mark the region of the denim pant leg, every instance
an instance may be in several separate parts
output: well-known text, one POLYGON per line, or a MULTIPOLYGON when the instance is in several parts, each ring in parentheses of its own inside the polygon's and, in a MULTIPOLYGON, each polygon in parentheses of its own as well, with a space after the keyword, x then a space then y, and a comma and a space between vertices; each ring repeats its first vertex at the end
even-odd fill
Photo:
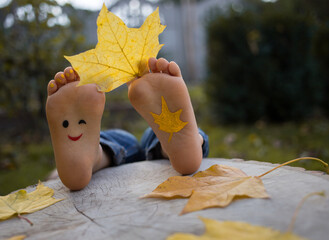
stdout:
MULTIPOLYGON (((161 150, 161 146, 159 141, 155 134, 151 128, 147 128, 141 140, 141 147, 145 154, 147 160, 152 160, 161 159, 165 158, 162 155, 161 150)), ((199 128, 199 133, 203 138, 203 143, 202 148, 203 156, 204 158, 208 156, 209 152, 209 140, 207 135, 200 129, 199 128)))
POLYGON ((111 129, 113 130, 101 131, 100 136, 100 143, 103 149, 111 158, 111 166, 117 166, 122 164, 145 160, 145 155, 140 146, 137 139, 131 134, 123 130, 117 129, 111 129))

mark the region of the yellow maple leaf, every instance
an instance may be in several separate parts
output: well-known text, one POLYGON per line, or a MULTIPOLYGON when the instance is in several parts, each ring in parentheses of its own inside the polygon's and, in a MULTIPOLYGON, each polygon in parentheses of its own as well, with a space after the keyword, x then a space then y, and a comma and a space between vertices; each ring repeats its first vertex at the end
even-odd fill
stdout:
POLYGON ((328 167, 328 164, 319 159, 310 157, 305 157, 292 160, 282 164, 259 176, 249 176, 240 169, 228 166, 220 165, 214 165, 207 169, 207 170, 196 173, 193 177, 187 176, 177 176, 171 177, 161 184, 154 190, 143 197, 164 198, 168 198, 168 199, 181 197, 188 198, 189 196, 189 200, 180 214, 183 214, 212 207, 227 207, 235 198, 270 198, 264 187, 261 177, 271 172, 280 167, 296 161, 308 159, 319 161, 328 167))
POLYGON ((228 240, 226 239, 235 240, 255 240, 253 239, 262 240, 304 240, 306 239, 296 235, 292 233, 297 214, 301 207, 306 200, 310 197, 314 195, 325 196, 325 191, 321 192, 314 192, 309 194, 304 197, 298 205, 293 216, 292 221, 287 231, 283 233, 268 227, 258 226, 252 225, 248 223, 242 222, 224 221, 220 222, 215 220, 201 217, 199 217, 205 225, 206 231, 202 236, 198 236, 191 234, 181 233, 177 233, 172 235, 167 238, 167 240, 228 240))
POLYGON ((200 236, 184 233, 177 233, 172 235, 167 238, 167 240, 228 240, 226 239, 235 240, 255 240, 253 239, 262 240, 305 240, 305 238, 300 237, 290 232, 281 233, 281 232, 268 227, 258 226, 253 225, 243 222, 223 221, 221 222, 211 219, 199 217, 205 225, 206 230, 204 234, 200 236))
POLYGON ((154 119, 154 122, 159 125, 159 129, 166 132, 171 134, 170 135, 168 141, 169 143, 171 140, 174 132, 178 132, 186 126, 184 125, 188 124, 188 122, 184 122, 180 120, 180 116, 182 111, 182 109, 179 110, 175 112, 170 112, 170 111, 165 100, 163 96, 161 97, 162 101, 162 108, 161 113, 160 115, 150 112, 154 119))
POLYGON ((18 235, 14 236, 10 238, 6 239, 7 240, 22 240, 26 238, 26 235, 18 235))
POLYGON ((118 87, 123 84, 143 75, 148 71, 148 59, 157 55, 163 45, 159 45, 158 36, 166 27, 161 25, 160 21, 158 8, 148 17, 140 28, 128 28, 121 19, 114 14, 108 11, 104 3, 97 20, 97 25, 98 43, 95 48, 73 56, 64 56, 78 73, 80 77, 80 81, 79 85, 83 85, 91 83, 96 83, 100 91, 108 92, 118 87))
MULTIPOLYGON (((64 199, 56 199, 52 197, 54 193, 53 189, 45 186, 40 182, 37 186, 35 191, 28 193, 24 190, 20 190, 16 192, 9 194, 5 196, 0 196, 0 220, 4 220, 9 218, 15 215, 17 215, 22 218, 20 214, 31 213, 40 210, 64 199)), ((33 224, 28 220, 24 218, 26 220, 31 224, 33 224)))

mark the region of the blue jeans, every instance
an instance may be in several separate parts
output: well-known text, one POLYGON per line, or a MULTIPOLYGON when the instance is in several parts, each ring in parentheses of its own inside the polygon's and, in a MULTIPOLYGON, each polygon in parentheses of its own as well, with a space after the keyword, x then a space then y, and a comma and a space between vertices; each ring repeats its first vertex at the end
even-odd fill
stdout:
MULTIPOLYGON (((111 157, 111 166, 117 166, 122 164, 129 163, 146 160, 151 160, 162 159, 164 158, 161 153, 161 147, 160 143, 158 139, 154 133, 151 128, 147 128, 141 140, 141 145, 138 141, 135 136, 123 130, 115 129, 100 132, 100 143, 103 149, 107 155, 111 157)), ((200 128, 199 132, 202 137, 204 141, 202 147, 203 157, 207 157, 209 152, 209 144, 208 137, 200 128)))

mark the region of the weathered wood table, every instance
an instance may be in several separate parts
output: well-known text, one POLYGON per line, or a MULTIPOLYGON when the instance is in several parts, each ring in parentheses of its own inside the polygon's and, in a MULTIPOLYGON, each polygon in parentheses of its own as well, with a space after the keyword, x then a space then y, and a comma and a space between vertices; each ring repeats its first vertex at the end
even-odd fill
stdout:
MULTIPOLYGON (((142 200, 140 197, 150 192, 159 184, 171 176, 179 175, 172 168, 167 160, 141 162, 105 169, 96 173, 87 187, 81 191, 71 192, 58 180, 46 181, 45 185, 55 189, 55 198, 66 198, 64 200, 37 212, 26 215, 35 225, 31 226, 25 221, 15 218, 0 222, 0 239, 5 239, 16 235, 25 234, 30 239, 118 239, 122 240, 151 239, 166 239, 167 236, 176 232, 186 232, 201 235, 204 231, 203 223, 197 218, 199 216, 222 220, 244 221, 252 224, 266 226, 285 232, 290 223, 296 207, 302 198, 309 193, 317 191, 325 191, 326 197, 315 196, 307 200, 300 211, 295 224, 294 232, 299 235, 310 239, 319 240, 329 239, 329 179, 328 175, 305 171, 299 168, 283 167, 263 177, 264 184, 271 198, 267 199, 246 199, 234 201, 228 208, 213 208, 178 216, 188 199, 163 200, 151 198, 142 200)), ((261 162, 220 159, 204 159, 200 170, 204 170, 214 164, 220 164, 238 167, 250 175, 258 175, 270 169, 276 165, 261 162)), ((30 187, 28 191, 35 190, 30 187)))

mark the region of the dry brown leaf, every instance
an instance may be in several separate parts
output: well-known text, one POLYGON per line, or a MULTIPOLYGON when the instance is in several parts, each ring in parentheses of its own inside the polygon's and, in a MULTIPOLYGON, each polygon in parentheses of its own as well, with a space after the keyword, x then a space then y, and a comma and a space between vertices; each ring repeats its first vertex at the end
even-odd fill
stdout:
POLYGON ((267 198, 269 197, 260 178, 257 177, 247 176, 244 172, 237 168, 220 165, 214 165, 204 171, 199 172, 192 177, 188 176, 175 176, 170 178, 161 184, 151 193, 146 195, 145 197, 161 197, 165 198, 190 197, 181 214, 212 207, 225 207, 231 203, 236 198, 246 197, 253 198, 267 198))
POLYGON ((239 169, 234 167, 219 165, 214 165, 207 169, 207 170, 196 173, 193 177, 187 176, 174 176, 162 183, 154 190, 151 193, 144 196, 150 198, 189 198, 189 200, 185 206, 181 213, 182 214, 212 207, 227 207, 234 199, 243 198, 269 198, 262 181, 260 178, 280 167, 296 161, 308 159, 319 161, 328 167, 328 164, 317 158, 306 157, 292 160, 278 166, 259 176, 249 176, 239 169))

